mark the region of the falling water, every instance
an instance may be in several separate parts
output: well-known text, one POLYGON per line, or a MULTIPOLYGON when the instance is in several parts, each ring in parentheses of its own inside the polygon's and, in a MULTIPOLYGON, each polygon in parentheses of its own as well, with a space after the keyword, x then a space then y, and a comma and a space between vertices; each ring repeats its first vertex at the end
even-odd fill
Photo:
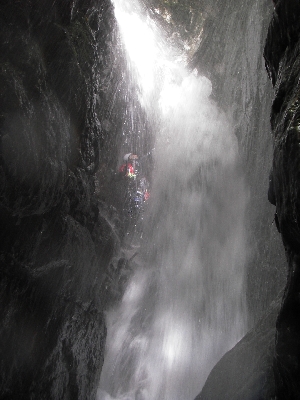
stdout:
POLYGON ((118 307, 110 311, 107 316, 108 333, 106 354, 98 395, 99 400, 115 399, 122 400, 192 400, 200 391, 212 367, 244 334, 246 319, 244 276, 244 268, 246 256, 244 217, 247 197, 242 176, 239 171, 238 145, 230 120, 210 97, 212 87, 208 79, 186 69, 176 53, 165 48, 154 24, 145 13, 140 13, 138 4, 133 1, 114 0, 115 11, 132 69, 136 74, 140 90, 140 99, 150 118, 155 118, 157 129, 153 154, 155 162, 152 180, 151 200, 145 217, 144 238, 141 244, 135 272, 118 307))

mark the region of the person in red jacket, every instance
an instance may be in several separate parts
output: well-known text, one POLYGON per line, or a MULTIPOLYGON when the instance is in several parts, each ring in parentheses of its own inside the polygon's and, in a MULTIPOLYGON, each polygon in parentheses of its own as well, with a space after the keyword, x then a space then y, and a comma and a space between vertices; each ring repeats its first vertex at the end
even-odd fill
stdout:
POLYGON ((129 153, 125 155, 123 159, 124 161, 124 163, 120 166, 119 171, 121 173, 125 176, 127 177, 134 178, 136 177, 135 168, 135 160, 138 158, 137 155, 133 155, 132 153, 129 153))

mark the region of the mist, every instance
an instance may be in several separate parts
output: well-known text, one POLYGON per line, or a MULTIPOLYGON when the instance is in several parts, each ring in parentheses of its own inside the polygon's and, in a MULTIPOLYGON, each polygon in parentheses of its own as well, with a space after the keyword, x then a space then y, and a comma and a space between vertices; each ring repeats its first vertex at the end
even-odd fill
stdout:
POLYGON ((247 330, 247 311, 245 295, 245 265, 247 257, 245 221, 248 193, 240 166, 238 141, 234 134, 231 118, 211 99, 212 85, 208 78, 186 68, 184 55, 174 48, 166 48, 165 38, 159 39, 158 29, 144 12, 139 16, 139 5, 115 2, 116 15, 128 57, 128 65, 139 89, 137 94, 155 128, 152 154, 154 161, 150 202, 143 218, 142 237, 138 243, 139 253, 135 260, 135 270, 120 305, 110 310, 107 315, 108 334, 105 359, 98 396, 99 400, 112 399, 179 400, 193 399, 200 391, 211 369, 224 353, 234 346, 247 330), (147 37, 147 53, 150 57, 151 63, 139 50, 138 32, 143 32, 143 38, 147 37))

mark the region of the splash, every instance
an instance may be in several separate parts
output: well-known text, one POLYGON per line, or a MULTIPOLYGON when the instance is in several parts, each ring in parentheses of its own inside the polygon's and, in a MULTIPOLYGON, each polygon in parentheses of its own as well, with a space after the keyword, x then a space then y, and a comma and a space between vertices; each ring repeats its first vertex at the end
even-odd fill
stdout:
POLYGON ((185 67, 170 59, 171 52, 164 49, 164 44, 159 41, 158 33, 149 18, 138 14, 139 6, 133 2, 128 3, 115 0, 116 16, 123 36, 127 50, 134 49, 134 54, 129 53, 130 61, 134 66, 140 89, 139 95, 149 115, 160 121, 153 152, 155 163, 152 180, 151 203, 145 219, 144 239, 141 245, 138 266, 119 307, 109 312, 107 318, 108 334, 106 354, 97 400, 115 399, 120 400, 192 400, 200 391, 212 367, 244 334, 246 317, 244 282, 244 268, 246 256, 246 236, 244 219, 247 197, 244 182, 238 168, 238 145, 230 120, 211 98, 211 82, 205 77, 187 71, 185 67), (140 39, 136 42, 137 32, 145 32, 150 58, 145 66, 138 58, 144 54, 137 50, 140 39), (135 34, 128 32, 129 27, 135 34))

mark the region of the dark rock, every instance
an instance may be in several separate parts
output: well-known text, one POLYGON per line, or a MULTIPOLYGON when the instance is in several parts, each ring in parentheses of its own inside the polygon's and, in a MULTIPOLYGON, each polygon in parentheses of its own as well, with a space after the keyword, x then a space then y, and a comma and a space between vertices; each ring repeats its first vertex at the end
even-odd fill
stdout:
POLYGON ((299 113, 299 57, 300 43, 299 2, 293 0, 275 1, 274 14, 268 31, 264 53, 268 73, 275 89, 275 96, 271 111, 271 124, 274 142, 273 162, 269 182, 268 200, 276 206, 275 219, 277 227, 281 234, 288 262, 288 278, 281 305, 277 303, 271 318, 263 321, 258 330, 249 333, 234 349, 227 353, 211 373, 202 392, 196 399, 275 399, 279 400, 298 399, 300 395, 299 376, 300 345, 299 302, 300 232, 299 227, 300 200, 299 113), (274 326, 277 312, 276 331, 274 326))
MULTIPOLYGON (((108 108, 109 99, 105 88, 107 77, 102 67, 106 58, 113 64, 111 47, 114 22, 111 3, 107 1, 58 1, 42 0, 10 1, 2 0, 0 6, 0 222, 0 395, 1 399, 91 399, 95 397, 102 367, 106 332, 104 313, 107 302, 107 293, 102 287, 112 257, 119 252, 119 227, 112 222, 113 215, 105 212, 108 206, 100 202, 95 192, 95 175, 104 144, 104 133, 108 138, 112 130, 101 131, 100 113, 108 108)), ((117 132, 111 142, 111 159, 116 158, 113 147, 117 132)))
POLYGON ((269 172, 272 166, 273 150, 270 123, 268 117, 272 103, 272 86, 268 79, 262 54, 270 21, 272 15, 273 5, 269 0, 244 2, 240 1, 228 0, 214 3, 214 13, 208 13, 204 25, 203 39, 190 64, 211 79, 213 84, 213 96, 216 101, 232 118, 234 125, 234 132, 238 139, 239 149, 241 174, 245 177, 245 182, 248 192, 246 219, 245 223, 248 235, 247 244, 249 252, 247 262, 245 266, 247 278, 246 287, 250 323, 251 327, 265 311, 283 287, 286 272, 284 268, 285 258, 281 238, 276 228, 275 209, 267 200, 267 195, 269 183, 269 172))
POLYGON ((281 309, 279 313, 276 325, 277 330, 274 362, 275 394, 275 399, 298 399, 300 394, 299 376, 300 354, 299 292, 300 244, 300 179, 299 124, 300 120, 299 103, 300 28, 299 18, 300 12, 300 6, 298 1, 289 0, 276 2, 274 14, 269 29, 264 53, 268 72, 275 88, 275 96, 272 107, 271 120, 274 142, 273 173, 273 187, 276 200, 276 214, 278 218, 278 226, 282 236, 288 262, 288 277, 281 309))
POLYGON ((281 304, 281 296, 270 306, 268 311, 261 319, 252 330, 250 330, 238 344, 231 350, 225 354, 212 370, 201 392, 194 400, 264 400, 270 400, 274 394, 274 381, 272 369, 272 362, 274 353, 275 341, 275 323, 281 304))
POLYGON ((296 255, 292 252, 288 252, 289 256, 289 269, 287 285, 284 293, 282 306, 277 320, 276 327, 277 331, 276 336, 276 344, 274 362, 274 370, 276 389, 276 399, 295 399, 299 398, 300 388, 299 378, 300 368, 300 321, 299 317, 300 309, 300 283, 299 274, 300 262, 299 255, 296 255))

